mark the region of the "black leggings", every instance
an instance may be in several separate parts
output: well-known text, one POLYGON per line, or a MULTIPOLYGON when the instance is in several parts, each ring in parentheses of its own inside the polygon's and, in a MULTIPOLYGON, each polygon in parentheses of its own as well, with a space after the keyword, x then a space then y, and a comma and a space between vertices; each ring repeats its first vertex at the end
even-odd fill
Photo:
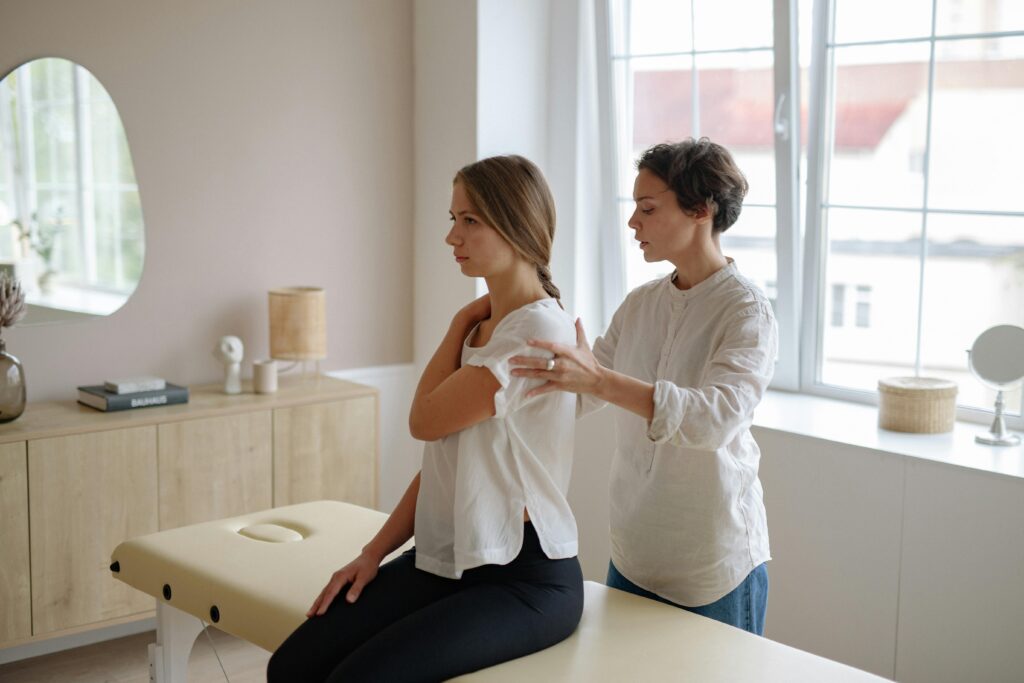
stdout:
POLYGON ((382 566, 376 578, 368 584, 355 604, 346 603, 343 588, 324 615, 305 620, 272 655, 268 667, 268 683, 289 682, 440 681, 542 650, 568 637, 579 623, 583 606, 582 574, 577 558, 551 560, 544 555, 532 525, 526 522, 522 552, 508 565, 487 565, 465 571, 459 580, 443 578, 415 568, 415 548, 382 566))

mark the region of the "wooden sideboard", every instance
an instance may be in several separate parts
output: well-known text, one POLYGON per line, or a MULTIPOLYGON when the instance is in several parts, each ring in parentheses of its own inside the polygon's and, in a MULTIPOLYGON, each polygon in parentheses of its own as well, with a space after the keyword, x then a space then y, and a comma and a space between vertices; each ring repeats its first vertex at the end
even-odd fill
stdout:
POLYGON ((375 508, 377 500, 378 399, 374 388, 322 376, 302 378, 282 378, 278 393, 262 395, 249 392, 231 396, 222 393, 219 385, 191 387, 189 404, 104 413, 70 401, 30 403, 19 420, 0 426, 0 648, 149 617, 154 614, 153 599, 109 577, 110 551, 126 538, 183 525, 317 499, 337 499, 375 508))

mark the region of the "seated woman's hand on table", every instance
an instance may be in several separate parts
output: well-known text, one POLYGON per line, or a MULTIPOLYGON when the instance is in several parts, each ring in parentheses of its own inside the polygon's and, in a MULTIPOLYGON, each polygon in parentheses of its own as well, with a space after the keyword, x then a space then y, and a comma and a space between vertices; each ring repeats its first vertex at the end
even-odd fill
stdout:
POLYGON ((345 597, 349 603, 354 603, 365 586, 376 577, 382 559, 368 552, 364 551, 359 557, 333 573, 330 579, 306 614, 307 618, 324 614, 337 595, 347 586, 349 587, 345 597))

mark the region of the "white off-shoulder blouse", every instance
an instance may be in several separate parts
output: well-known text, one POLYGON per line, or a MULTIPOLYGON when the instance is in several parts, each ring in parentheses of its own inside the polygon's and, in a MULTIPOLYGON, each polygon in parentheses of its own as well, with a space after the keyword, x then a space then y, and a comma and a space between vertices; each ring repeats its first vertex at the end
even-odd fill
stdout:
POLYGON ((415 520, 416 567, 447 578, 460 578, 464 570, 487 564, 507 564, 519 554, 523 540, 523 511, 527 511, 545 553, 551 560, 572 557, 578 553, 577 525, 566 499, 572 468, 576 395, 553 391, 527 399, 525 394, 543 381, 511 376, 508 359, 516 354, 550 357, 551 353, 526 345, 531 337, 575 345, 576 337, 574 320, 550 297, 525 305, 500 320, 487 344, 479 348, 463 345, 462 364, 489 368, 501 385, 494 398, 496 415, 488 419, 425 445, 415 520))

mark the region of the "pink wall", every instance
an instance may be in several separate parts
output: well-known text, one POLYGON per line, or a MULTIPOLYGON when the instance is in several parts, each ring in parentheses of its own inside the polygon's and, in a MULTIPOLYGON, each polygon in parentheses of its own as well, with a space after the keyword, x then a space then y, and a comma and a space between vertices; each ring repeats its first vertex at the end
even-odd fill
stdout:
POLYGON ((246 343, 246 362, 268 353, 266 290, 281 285, 320 285, 327 289, 329 353, 325 370, 411 361, 412 357, 413 179, 413 12, 410 0, 304 0, 299 4, 262 0, 179 0, 163 3, 128 0, 37 0, 0 5, 0 73, 39 56, 60 56, 83 64, 105 85, 119 109, 131 147, 146 225, 146 264, 139 288, 123 308, 105 319, 6 330, 7 346, 25 365, 30 401, 74 397, 74 386, 116 375, 157 374, 175 382, 197 383, 218 380, 220 369, 210 352, 220 335, 237 334, 246 343))

